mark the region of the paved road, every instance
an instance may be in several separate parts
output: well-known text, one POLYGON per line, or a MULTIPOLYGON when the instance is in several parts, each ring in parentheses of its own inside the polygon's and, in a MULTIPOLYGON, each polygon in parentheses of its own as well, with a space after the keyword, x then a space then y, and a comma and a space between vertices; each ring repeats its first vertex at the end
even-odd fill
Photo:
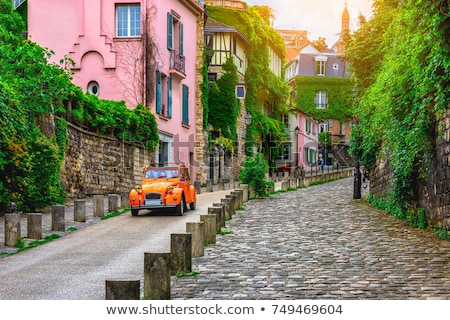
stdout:
MULTIPOLYGON (((231 191, 219 191, 198 195, 197 209, 193 211, 189 210, 182 216, 146 215, 132 217, 129 212, 119 216, 99 222, 92 218, 85 224, 73 223, 73 206, 71 226, 79 226, 80 230, 67 234, 61 238, 35 248, 12 255, 0 258, 0 300, 12 299, 17 300, 59 299, 70 300, 92 300, 105 298, 105 280, 115 278, 142 278, 143 272, 144 252, 170 252, 170 234, 186 232, 186 221, 200 221, 199 215, 207 213, 207 208, 227 195, 231 191)), ((44 217, 44 227, 49 234, 49 214, 44 217)), ((65 214, 70 216, 70 206, 65 214)))
MULTIPOLYGON (((228 230, 234 233, 217 237, 217 245, 206 248, 204 257, 194 258, 192 271, 199 271, 200 275, 172 280, 172 299, 399 299, 450 299, 450 241, 438 239, 427 230, 416 229, 384 212, 369 207, 363 201, 353 200, 353 182, 352 177, 326 184, 272 196, 268 199, 249 201, 245 210, 235 215, 227 224, 228 230)), ((363 189, 363 194, 367 194, 367 189, 363 189)))

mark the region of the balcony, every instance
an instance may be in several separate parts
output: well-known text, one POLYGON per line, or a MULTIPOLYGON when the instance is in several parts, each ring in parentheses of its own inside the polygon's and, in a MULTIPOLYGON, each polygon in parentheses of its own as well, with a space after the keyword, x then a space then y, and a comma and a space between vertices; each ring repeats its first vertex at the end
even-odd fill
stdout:
POLYGON ((171 51, 170 58, 170 69, 169 71, 171 75, 176 75, 182 79, 186 78, 185 71, 185 57, 181 55, 180 54, 179 52, 175 51, 171 51))

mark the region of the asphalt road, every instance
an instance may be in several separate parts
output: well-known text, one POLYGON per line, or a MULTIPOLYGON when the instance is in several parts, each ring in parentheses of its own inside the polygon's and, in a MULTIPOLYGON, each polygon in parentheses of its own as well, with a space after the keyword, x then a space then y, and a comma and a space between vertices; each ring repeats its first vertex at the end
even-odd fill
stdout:
POLYGON ((186 232, 186 222, 200 221, 200 214, 207 214, 207 208, 229 194, 230 190, 216 192, 197 195, 197 210, 188 210, 183 216, 157 215, 140 215, 136 217, 132 217, 130 212, 97 223, 56 240, 29 250, 0 259, 0 300, 105 300, 105 280, 110 279, 140 278, 143 276, 144 252, 170 252, 170 234, 186 232))

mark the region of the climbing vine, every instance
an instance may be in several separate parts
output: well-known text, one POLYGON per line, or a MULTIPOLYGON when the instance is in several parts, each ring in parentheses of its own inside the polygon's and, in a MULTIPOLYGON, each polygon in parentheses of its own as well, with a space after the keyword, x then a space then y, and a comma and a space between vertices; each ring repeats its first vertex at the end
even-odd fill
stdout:
POLYGON ((439 134, 436 130, 436 121, 448 107, 450 96, 450 37, 450 16, 442 12, 449 12, 448 1, 424 1, 416 0, 396 1, 378 0, 375 5, 376 10, 373 19, 362 25, 352 37, 348 55, 358 79, 357 88, 357 115, 361 122, 358 128, 353 131, 352 151, 368 166, 372 166, 377 158, 386 158, 392 167, 392 196, 404 213, 406 205, 416 200, 417 184, 420 178, 425 176, 430 167, 429 162, 433 155, 435 142, 439 134))

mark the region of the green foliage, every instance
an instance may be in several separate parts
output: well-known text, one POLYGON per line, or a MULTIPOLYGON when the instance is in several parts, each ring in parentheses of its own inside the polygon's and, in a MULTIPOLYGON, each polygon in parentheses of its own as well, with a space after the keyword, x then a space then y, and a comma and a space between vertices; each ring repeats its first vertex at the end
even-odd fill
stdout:
POLYGON ((266 175, 268 172, 268 165, 262 153, 257 153, 254 158, 250 157, 247 158, 242 169, 241 173, 239 174, 239 178, 242 183, 253 187, 255 191, 257 196, 261 197, 265 197, 270 194, 270 190, 273 186, 273 182, 267 180, 266 175))
POLYGON ((348 122, 353 116, 354 112, 354 108, 352 100, 352 91, 356 81, 352 78, 331 78, 317 77, 299 76, 295 78, 297 90, 297 107, 301 110, 310 115, 316 119, 335 119, 341 122, 348 122), (317 108, 315 105, 315 99, 316 93, 321 90, 326 90, 329 103, 328 107, 323 109, 317 108))
POLYGON ((234 152, 234 148, 235 148, 233 140, 223 137, 219 137, 217 138, 211 141, 211 142, 218 145, 224 150, 227 152, 232 153, 234 152))
POLYGON ((220 135, 228 139, 235 140, 236 138, 236 130, 237 118, 240 113, 240 104, 235 95, 235 87, 239 80, 237 73, 237 68, 234 64, 232 57, 229 57, 223 67, 224 73, 218 80, 209 94, 208 109, 208 121, 213 127, 215 131, 220 132, 220 135))
POLYGON ((449 5, 447 1, 422 1, 418 0, 394 1, 376 1, 374 17, 363 25, 352 37, 347 55, 357 79, 357 117, 361 120, 360 125, 352 140, 352 151, 368 167, 373 165, 376 157, 384 157, 393 168, 393 197, 404 209, 406 204, 415 201, 417 196, 417 181, 427 173, 435 142, 439 134, 436 130, 436 121, 448 107, 450 96, 450 37, 450 16, 443 12, 449 12, 449 5))

